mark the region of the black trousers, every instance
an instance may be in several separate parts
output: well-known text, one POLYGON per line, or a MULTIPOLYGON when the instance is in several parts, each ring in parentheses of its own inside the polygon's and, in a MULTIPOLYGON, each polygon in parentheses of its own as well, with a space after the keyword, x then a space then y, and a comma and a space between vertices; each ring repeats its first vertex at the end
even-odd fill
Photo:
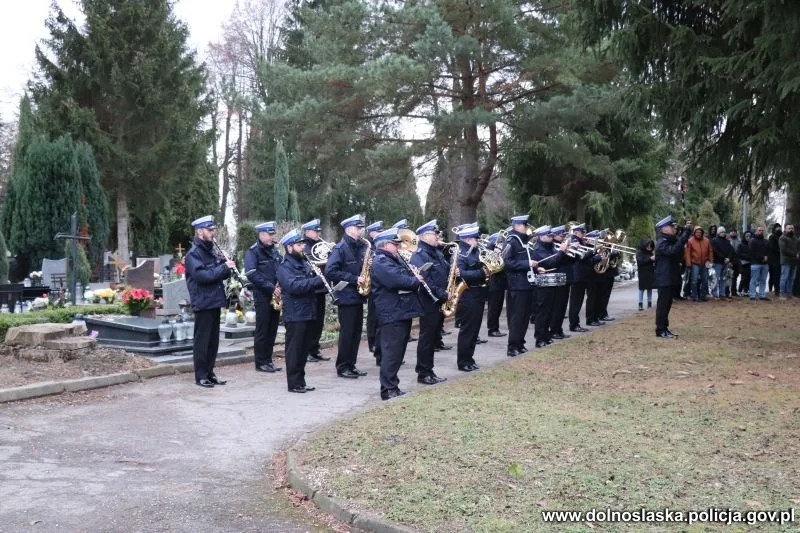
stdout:
POLYGON ((580 311, 583 304, 584 297, 587 291, 587 283, 584 281, 576 281, 571 284, 569 298, 569 326, 571 330, 580 326, 580 311))
POLYGON ((738 289, 741 294, 746 295, 749 293, 749 289, 751 274, 750 264, 740 266, 741 277, 738 289))
POLYGON ((538 297, 537 295, 538 287, 532 287, 531 293, 530 314, 530 324, 535 324, 535 318, 537 314, 538 310, 538 297))
POLYGON ((426 311, 424 315, 419 318, 419 332, 417 350, 417 361, 415 370, 419 377, 422 377, 435 375, 433 370, 434 366, 434 348, 439 344, 440 340, 443 317, 438 311, 426 311))
POLYGON ((563 323, 569 302, 571 284, 567 284, 559 287, 555 287, 555 292, 552 315, 549 327, 551 334, 556 333, 563 334, 563 323))
POLYGON ((311 342, 309 346, 309 354, 313 354, 318 355, 320 352, 320 339, 324 327, 326 300, 327 293, 323 293, 321 294, 316 294, 316 317, 312 322, 311 326, 307 333, 311 337, 311 342))
POLYGON ((367 339, 369 348, 374 351, 376 347, 376 334, 377 328, 376 311, 373 293, 369 294, 367 302, 367 316, 366 320, 367 332, 367 339))
POLYGON ((508 338, 508 349, 520 349, 524 344, 533 305, 534 292, 529 290, 508 290, 506 304, 507 314, 508 338))
POLYGON ((214 376, 214 368, 219 346, 220 322, 220 309, 211 309, 209 310, 194 311, 194 317, 195 323, 194 328, 193 361, 196 381, 209 378, 214 376))
POLYGON ((363 304, 354 304, 352 305, 338 305, 338 312, 339 325, 338 352, 336 363, 337 372, 341 372, 355 367, 360 343, 363 325, 363 304))
POLYGON ((256 323, 254 337, 254 346, 255 366, 258 367, 272 362, 274 346, 277 333, 280 316, 280 312, 272 308, 271 302, 264 297, 255 301, 256 317, 256 323))
POLYGON ((780 281, 781 267, 780 263, 769 263, 768 270, 769 274, 768 285, 768 290, 773 292, 777 295, 780 291, 780 281))
POLYGON ((656 309, 656 333, 660 333, 666 330, 669 326, 669 320, 668 316, 672 306, 673 299, 675 292, 674 287, 663 287, 658 289, 658 297, 656 309))
POLYGON ((464 311, 461 305, 456 306, 456 311, 454 319, 454 323, 458 328, 462 324, 464 317, 464 311))
POLYGON ((556 292, 556 287, 540 287, 537 287, 537 301, 538 305, 535 322, 535 337, 536 341, 545 341, 549 340, 551 335, 550 328, 550 324, 552 317, 556 292))
POLYGON ((499 321, 505 297, 505 291, 489 291, 487 301, 487 329, 490 331, 495 330, 499 330, 499 321))
POLYGON ((461 300, 457 306, 462 309, 463 317, 461 326, 459 330, 457 346, 457 366, 462 367, 468 365, 475 364, 474 354, 481 324, 483 317, 485 303, 485 299, 474 299, 470 300, 461 300))
POLYGON ((405 353, 407 340, 410 336, 411 324, 411 319, 409 319, 378 326, 378 342, 380 342, 382 355, 379 375, 381 395, 384 396, 388 391, 398 389, 399 385, 398 372, 402 362, 405 353))
POLYGON ((608 305, 612 291, 613 291, 614 280, 613 276, 608 275, 603 277, 600 283, 598 298, 598 304, 597 317, 600 319, 609 316, 608 309, 608 305))
POLYGON ((598 311, 598 302, 600 290, 600 280, 595 279, 587 282, 587 291, 585 315, 587 324, 599 320, 598 311))
POLYGON ((310 334, 314 326, 314 320, 309 321, 289 322, 285 323, 286 330, 285 353, 285 360, 288 389, 298 388, 306 386, 305 375, 305 368, 310 346, 313 340, 310 334))

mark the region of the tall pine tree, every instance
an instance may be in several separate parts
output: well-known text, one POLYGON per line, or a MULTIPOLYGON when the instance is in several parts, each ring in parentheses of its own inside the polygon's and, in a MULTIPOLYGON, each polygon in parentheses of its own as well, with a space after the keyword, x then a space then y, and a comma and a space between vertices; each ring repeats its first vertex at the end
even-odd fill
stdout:
POLYGON ((99 173, 91 148, 86 142, 79 142, 75 147, 75 153, 80 175, 82 192, 80 230, 82 234, 92 236, 87 245, 87 258, 90 264, 96 265, 102 260, 109 231, 106 196, 100 184, 99 173))
POLYGON ((16 225, 15 216, 20 217, 19 213, 22 208, 18 201, 18 190, 24 187, 23 159, 28 147, 33 140, 35 133, 34 116, 30 99, 26 93, 20 100, 17 136, 10 164, 10 175, 4 200, 0 214, 0 231, 4 233, 12 250, 16 250, 16 241, 18 237, 13 234, 14 230, 20 231, 23 229, 16 225))

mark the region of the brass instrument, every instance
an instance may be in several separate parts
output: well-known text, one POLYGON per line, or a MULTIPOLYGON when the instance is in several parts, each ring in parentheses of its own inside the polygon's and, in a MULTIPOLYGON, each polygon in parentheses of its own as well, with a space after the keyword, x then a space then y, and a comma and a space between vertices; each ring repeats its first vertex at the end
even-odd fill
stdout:
POLYGON ((622 245, 627 236, 625 230, 619 229, 612 233, 608 230, 604 231, 606 234, 605 238, 597 239, 586 239, 594 242, 600 247, 598 252, 601 256, 601 260, 594 265, 594 270, 599 274, 603 274, 610 268, 615 268, 618 261, 616 257, 611 257, 615 252, 633 254, 637 252, 635 248, 622 245))
POLYGON ((479 261, 483 264, 483 268, 487 278, 487 280, 493 275, 503 270, 504 266, 504 261, 501 253, 493 250, 491 250, 479 245, 479 261))
POLYGON ((282 300, 280 290, 280 285, 276 283, 275 289, 273 290, 273 294, 271 300, 271 305, 274 310, 278 311, 282 311, 282 300))
POLYGON ((320 240, 312 245, 310 252, 309 250, 308 258, 309 262, 318 266, 322 266, 326 264, 330 254, 336 243, 320 240))
POLYGON ((367 244, 367 250, 365 254, 360 277, 364 280, 363 284, 358 286, 358 292, 360 295, 365 297, 369 295, 371 290, 371 269, 373 257, 372 250, 372 246, 369 240, 363 237, 362 240, 367 244))
MULTIPOLYGON (((448 281, 446 288, 447 296, 447 300, 442 304, 441 309, 443 316, 448 318, 455 315, 458 303, 460 297, 467 288, 467 285, 465 281, 457 282, 457 253, 455 253, 449 270, 448 281)), ((457 243, 448 243, 458 247, 457 243)))
POLYGON ((410 254, 416 251, 418 244, 417 236, 415 232, 409 229, 400 229, 396 232, 398 233, 398 238, 401 242, 399 248, 399 252, 405 252, 404 257, 408 260, 410 260, 410 254))

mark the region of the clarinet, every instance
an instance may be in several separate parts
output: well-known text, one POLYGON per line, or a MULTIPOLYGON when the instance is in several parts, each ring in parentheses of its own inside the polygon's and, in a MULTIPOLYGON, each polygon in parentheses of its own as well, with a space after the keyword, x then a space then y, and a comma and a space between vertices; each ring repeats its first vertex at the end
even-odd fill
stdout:
POLYGON ((338 300, 335 294, 334 290, 327 280, 322 272, 319 267, 309 260, 308 263, 311 267, 312 271, 322 280, 324 285, 326 289, 330 295, 332 300, 334 303, 338 300))
MULTIPOLYGON (((249 283, 246 277, 240 272, 234 261, 234 265, 231 269, 231 271, 236 280, 240 283, 243 289, 246 288, 249 283)), ((221 248, 215 240, 212 240, 215 252, 222 258, 226 261, 231 261, 231 259, 221 248)))
MULTIPOLYGON (((398 255, 401 259, 410 272, 415 275, 419 275, 419 271, 414 266, 410 264, 402 254, 398 253, 398 255)), ((433 293, 428 284, 424 280, 421 280, 421 284, 433 300, 435 303, 439 300, 433 293)))

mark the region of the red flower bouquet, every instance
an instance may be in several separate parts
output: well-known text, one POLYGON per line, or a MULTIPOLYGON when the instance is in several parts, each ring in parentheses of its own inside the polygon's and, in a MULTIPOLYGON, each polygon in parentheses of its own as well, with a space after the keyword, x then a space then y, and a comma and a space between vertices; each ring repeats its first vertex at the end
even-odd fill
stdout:
POLYGON ((151 293, 145 289, 127 288, 122 294, 121 300, 131 315, 138 315, 141 311, 149 308, 153 301, 153 297, 151 293))

